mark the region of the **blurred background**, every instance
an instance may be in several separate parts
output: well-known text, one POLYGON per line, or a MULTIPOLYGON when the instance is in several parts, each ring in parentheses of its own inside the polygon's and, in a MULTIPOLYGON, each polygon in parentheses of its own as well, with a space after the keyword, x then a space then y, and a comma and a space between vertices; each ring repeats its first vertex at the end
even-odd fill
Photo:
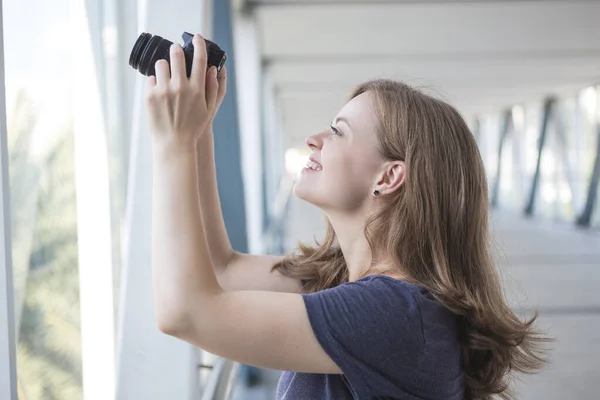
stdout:
POLYGON ((2 0, 0 63, 0 112, 3 223, 0 271, 0 399, 49 399, 273 399, 279 371, 258 370, 220 359, 156 331, 150 276, 151 156, 142 97, 145 78, 128 65, 129 53, 140 32, 149 32, 180 43, 183 31, 201 32, 228 52, 228 94, 215 122, 215 147, 219 188, 226 225, 235 251, 282 254, 323 235, 324 217, 316 208, 291 196, 294 179, 309 153, 303 138, 327 127, 356 84, 381 76, 404 81, 458 107, 477 139, 488 173, 496 254, 511 304, 524 318, 539 309, 541 326, 555 339, 551 365, 538 375, 516 382, 522 399, 600 399, 596 384, 600 378, 600 113, 600 1, 516 0, 422 1, 279 0, 2 0))

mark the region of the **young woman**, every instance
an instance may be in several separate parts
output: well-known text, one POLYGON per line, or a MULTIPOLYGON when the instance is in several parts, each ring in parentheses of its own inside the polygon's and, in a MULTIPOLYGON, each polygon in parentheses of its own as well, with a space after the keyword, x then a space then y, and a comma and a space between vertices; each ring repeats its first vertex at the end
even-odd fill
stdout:
POLYGON ((294 189, 295 195, 321 208, 328 218, 328 231, 325 240, 315 248, 303 246, 288 258, 234 253, 226 234, 217 193, 214 165, 212 121, 226 90, 226 68, 218 74, 214 68, 207 70, 204 40, 196 34, 192 76, 187 80, 182 49, 175 44, 171 50, 171 67, 165 60, 156 63, 156 77, 148 78, 147 97, 153 148, 153 277, 158 329, 218 355, 253 366, 284 370, 277 393, 277 399, 489 399, 496 392, 509 399, 507 372, 534 372, 543 364, 543 338, 532 329, 535 318, 522 322, 506 304, 488 245, 488 202, 485 170, 474 139, 456 109, 400 83, 381 79, 360 85, 327 129, 306 138, 312 154, 294 189))

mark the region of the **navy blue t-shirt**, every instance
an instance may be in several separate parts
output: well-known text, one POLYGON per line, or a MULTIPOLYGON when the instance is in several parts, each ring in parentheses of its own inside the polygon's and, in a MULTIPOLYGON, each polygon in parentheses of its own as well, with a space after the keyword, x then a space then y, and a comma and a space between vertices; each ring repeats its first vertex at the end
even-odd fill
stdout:
POLYGON ((340 368, 344 374, 316 374, 284 372, 279 381, 277 392, 277 400, 349 399, 426 399, 462 400, 464 396, 464 379, 461 367, 461 350, 457 333, 457 320, 454 314, 441 305, 424 288, 382 275, 371 275, 354 282, 347 283, 315 293, 302 294, 314 334, 325 351, 340 368))

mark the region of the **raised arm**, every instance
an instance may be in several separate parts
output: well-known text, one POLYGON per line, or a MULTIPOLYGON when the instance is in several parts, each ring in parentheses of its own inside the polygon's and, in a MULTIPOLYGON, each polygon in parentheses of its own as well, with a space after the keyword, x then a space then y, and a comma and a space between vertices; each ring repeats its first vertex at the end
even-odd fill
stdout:
MULTIPOLYGON (((253 255, 235 252, 232 248, 225 226, 217 187, 217 183, 214 152, 214 135, 211 122, 199 138, 196 146, 200 211, 211 260, 220 285, 226 290, 261 290, 298 293, 301 288, 300 282, 295 279, 285 277, 278 272, 271 272, 272 266, 281 261, 284 257, 268 255, 253 255)), ((222 100, 225 93, 226 79, 220 79, 219 90, 217 100, 217 108, 222 100)), ((221 73, 226 74, 226 70, 222 69, 221 73)))
POLYGON ((194 42, 196 50, 190 82, 186 79, 184 58, 180 47, 174 46, 171 51, 171 72, 166 60, 156 62, 156 76, 148 79, 146 103, 149 110, 153 155, 152 261, 154 300, 158 327, 163 332, 185 340, 212 353, 253 365, 296 371, 323 373, 341 373, 340 369, 323 350, 312 331, 302 297, 298 294, 263 291, 224 291, 216 277, 199 207, 198 164, 196 149, 197 141, 210 119, 209 115, 215 106, 218 85, 215 70, 206 72, 206 54, 203 40, 195 36, 194 42))
POLYGON ((212 262, 217 274, 222 273, 225 268, 233 258, 235 254, 230 242, 225 226, 217 188, 217 184, 214 151, 214 143, 212 123, 208 123, 207 131, 202 134, 197 143, 197 159, 199 199, 201 213, 204 224, 204 228, 212 262))

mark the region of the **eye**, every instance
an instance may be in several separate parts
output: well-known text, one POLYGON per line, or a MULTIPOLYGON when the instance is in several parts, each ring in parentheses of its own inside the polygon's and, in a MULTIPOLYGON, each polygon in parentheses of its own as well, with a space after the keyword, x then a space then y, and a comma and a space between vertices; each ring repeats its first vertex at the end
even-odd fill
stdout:
POLYGON ((336 128, 334 126, 330 126, 331 129, 334 135, 338 136, 342 136, 341 132, 336 128))

